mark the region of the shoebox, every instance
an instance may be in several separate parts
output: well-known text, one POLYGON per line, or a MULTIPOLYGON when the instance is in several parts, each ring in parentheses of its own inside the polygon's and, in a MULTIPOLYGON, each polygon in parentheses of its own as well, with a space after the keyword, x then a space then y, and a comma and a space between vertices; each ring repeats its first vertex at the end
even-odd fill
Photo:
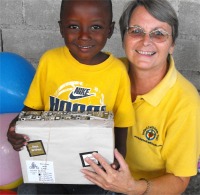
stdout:
POLYGON ((84 159, 87 157, 91 158, 94 162, 100 166, 99 162, 91 156, 94 151, 104 156, 108 163, 112 163, 114 159, 114 129, 113 114, 110 112, 84 112, 80 113, 76 112, 27 111, 27 112, 22 111, 19 116, 16 126, 16 133, 25 134, 29 136, 30 140, 27 146, 24 146, 22 150, 19 153, 23 177, 24 183, 38 183, 61 184, 91 184, 91 182, 84 178, 83 174, 79 171, 83 168, 93 170, 84 159))

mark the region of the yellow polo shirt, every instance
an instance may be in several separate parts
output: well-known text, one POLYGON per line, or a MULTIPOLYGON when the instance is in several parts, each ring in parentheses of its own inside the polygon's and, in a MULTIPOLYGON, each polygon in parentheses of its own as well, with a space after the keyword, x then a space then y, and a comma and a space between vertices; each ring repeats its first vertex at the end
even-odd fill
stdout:
POLYGON ((165 77, 155 88, 145 95, 139 95, 133 104, 136 115, 136 125, 135 125, 129 129, 127 144, 127 155, 126 160, 129 165, 132 174, 135 179, 145 178, 149 179, 157 177, 167 173, 171 173, 177 176, 181 176, 185 177, 195 175, 197 172, 197 164, 200 151, 200 98, 198 93, 194 86, 177 71, 174 64, 173 58, 171 57, 171 62, 169 70, 165 77))

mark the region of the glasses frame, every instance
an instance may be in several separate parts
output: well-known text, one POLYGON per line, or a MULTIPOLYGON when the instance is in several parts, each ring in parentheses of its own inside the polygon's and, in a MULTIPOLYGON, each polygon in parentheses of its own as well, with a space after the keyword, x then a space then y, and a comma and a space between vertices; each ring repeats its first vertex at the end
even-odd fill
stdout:
POLYGON ((161 43, 166 41, 169 37, 170 36, 172 36, 172 34, 171 34, 166 31, 162 29, 161 31, 161 29, 157 29, 153 30, 152 31, 148 33, 149 32, 144 31, 144 29, 139 26, 133 25, 135 26, 127 26, 126 29, 128 35, 131 36, 132 36, 130 32, 129 34, 129 29, 133 28, 137 28, 141 30, 143 34, 143 35, 142 37, 138 37, 138 38, 143 39, 146 34, 148 34, 150 39, 152 42, 161 43), (156 41, 155 42, 154 37, 150 36, 153 35, 151 34, 157 31, 159 31, 163 34, 168 36, 164 36, 166 37, 165 40, 161 41, 156 41))

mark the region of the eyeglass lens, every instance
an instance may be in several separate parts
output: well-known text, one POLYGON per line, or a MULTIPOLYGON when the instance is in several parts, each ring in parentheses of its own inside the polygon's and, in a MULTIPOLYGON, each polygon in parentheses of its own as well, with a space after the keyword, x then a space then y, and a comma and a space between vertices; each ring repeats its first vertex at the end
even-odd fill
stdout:
MULTIPOLYGON (((151 31, 149 34, 150 38, 153 42, 158 42, 158 43, 166 41, 168 37, 168 34, 163 31, 162 31, 158 29, 158 30, 151 31)), ((140 40, 144 38, 145 34, 147 34, 142 28, 138 27, 129 27, 128 30, 128 34, 132 37, 136 39, 140 39, 140 40)))

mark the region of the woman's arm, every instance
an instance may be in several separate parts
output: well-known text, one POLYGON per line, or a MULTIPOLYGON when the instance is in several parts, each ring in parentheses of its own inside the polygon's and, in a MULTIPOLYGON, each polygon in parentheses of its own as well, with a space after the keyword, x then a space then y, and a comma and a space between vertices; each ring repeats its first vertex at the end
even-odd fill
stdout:
POLYGON ((149 193, 150 194, 178 194, 176 195, 183 193, 186 189, 189 183, 190 179, 190 177, 179 177, 172 174, 166 174, 162 176, 151 180, 151 187, 149 193))
POLYGON ((141 195, 145 193, 150 195, 169 194, 180 194, 185 191, 190 179, 189 177, 177 177, 172 174, 167 174, 163 176, 153 179, 149 181, 141 180, 135 180, 132 176, 130 172, 129 168, 122 155, 115 149, 115 156, 118 161, 121 167, 117 170, 112 169, 110 166, 100 154, 95 153, 94 156, 100 163, 104 169, 104 170, 97 166, 93 161, 88 158, 86 160, 91 166, 94 169, 95 173, 86 169, 82 169, 82 173, 84 173, 86 178, 95 184, 101 187, 106 190, 109 190, 115 192, 131 195, 141 195))

